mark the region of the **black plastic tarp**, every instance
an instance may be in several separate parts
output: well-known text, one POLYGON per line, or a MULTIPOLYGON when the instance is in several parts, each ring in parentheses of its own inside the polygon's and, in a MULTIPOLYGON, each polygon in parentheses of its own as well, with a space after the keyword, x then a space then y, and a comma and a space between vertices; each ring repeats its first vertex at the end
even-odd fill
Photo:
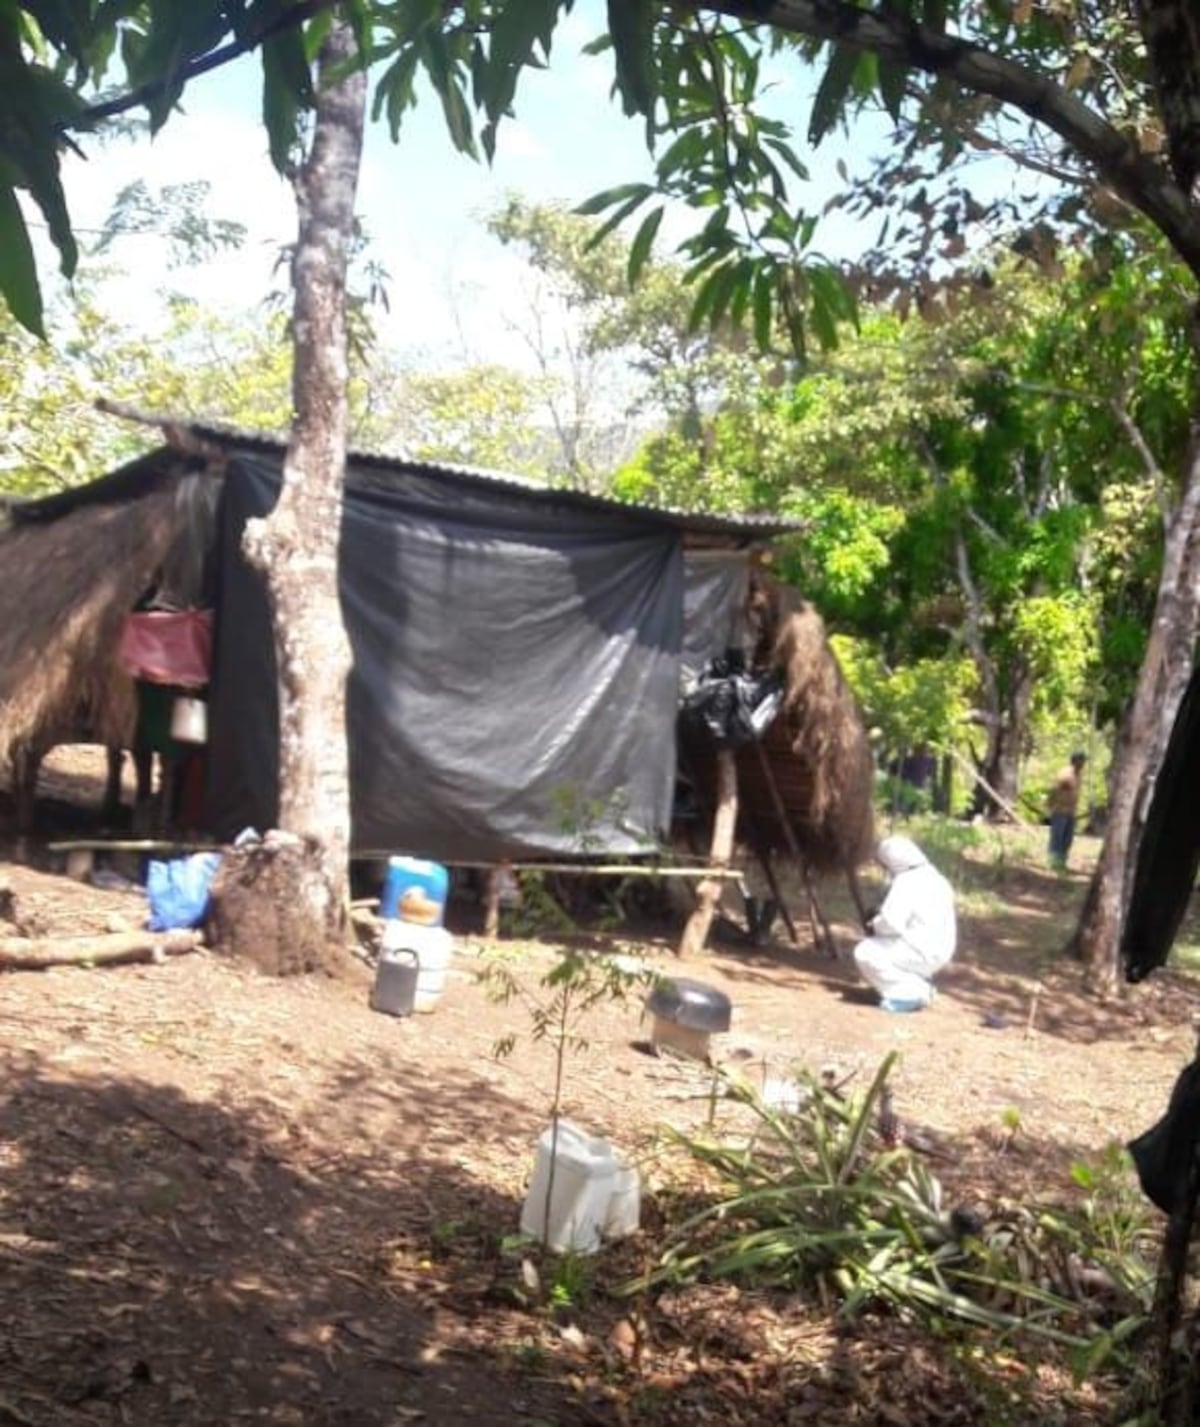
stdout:
POLYGON ((1197 790, 1200 786, 1200 666, 1193 671, 1188 688, 1178 710, 1154 790, 1140 844, 1122 941, 1121 953, 1128 981, 1139 981, 1166 962, 1190 903, 1200 868, 1200 811, 1197 807, 1197 790))
MULTIPOLYGON (((552 499, 496 493, 440 476, 350 468, 340 553, 342 602, 355 659, 349 692, 353 839, 356 849, 406 851, 443 860, 491 860, 519 855, 644 850, 668 823, 675 771, 675 729, 683 619, 683 558, 679 531, 644 517, 580 509, 552 499)), ((239 452, 226 478, 221 525, 217 633, 210 717, 209 824, 218 835, 273 825, 277 808, 277 700, 269 615, 261 583, 240 554, 245 520, 269 512, 280 488, 277 460, 239 452)))
POLYGON ((742 550, 695 550, 686 552, 685 563, 683 669, 684 691, 689 692, 711 660, 740 645, 743 639, 749 567, 747 553, 742 550))

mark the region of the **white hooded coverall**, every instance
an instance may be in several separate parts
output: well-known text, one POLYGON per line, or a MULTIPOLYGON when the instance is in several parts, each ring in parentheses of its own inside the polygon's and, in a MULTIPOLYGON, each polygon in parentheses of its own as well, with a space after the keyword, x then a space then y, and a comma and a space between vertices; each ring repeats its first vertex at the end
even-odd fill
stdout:
POLYGON ((871 935, 857 945, 853 954, 862 977, 887 1001, 928 1004, 933 995, 932 978, 954 955, 956 944, 956 920, 952 887, 911 840, 902 836, 885 837, 877 849, 877 859, 893 879, 881 909, 871 924, 871 935))

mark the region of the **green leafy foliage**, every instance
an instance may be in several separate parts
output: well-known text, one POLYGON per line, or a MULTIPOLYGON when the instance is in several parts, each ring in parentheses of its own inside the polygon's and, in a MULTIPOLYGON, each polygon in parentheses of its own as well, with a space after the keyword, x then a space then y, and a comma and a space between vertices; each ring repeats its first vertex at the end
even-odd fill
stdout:
POLYGON ((977 673, 969 657, 920 659, 889 670, 874 647, 864 640, 834 634, 830 641, 839 663, 863 709, 879 751, 887 761, 922 747, 937 749, 961 746, 977 689, 977 673))
POLYGON ((775 1110, 742 1080, 726 1078, 726 1089, 751 1118, 751 1131, 721 1139, 675 1135, 676 1141, 709 1176, 710 1189, 691 1213, 675 1226, 658 1266, 631 1288, 716 1278, 777 1287, 838 1303, 847 1317, 880 1305, 930 1322, 954 1320, 1010 1335, 1039 1336, 1078 1350, 1080 1370, 1091 1371, 1106 1357, 1131 1345, 1146 1323, 1153 1291, 1146 1220, 1132 1210, 1128 1176, 1110 1166, 1076 1171, 1088 1192, 1082 1207, 999 1205, 986 1215, 947 1205, 942 1186, 919 1157, 897 1142, 888 1081, 897 1057, 892 1052, 863 1092, 847 1096, 842 1087, 804 1072, 799 1073, 800 1105, 794 1112, 775 1110))
POLYGON ((116 195, 100 232, 90 248, 90 257, 97 258, 109 252, 116 240, 131 234, 157 234, 169 245, 173 266, 202 262, 224 250, 240 248, 245 241, 246 227, 241 222, 214 217, 207 210, 211 186, 207 181, 184 181, 153 192, 140 178, 129 184, 116 195))
POLYGON ((857 692, 890 757, 927 744, 975 754, 989 768, 1003 737, 1008 759, 1026 754, 1033 738, 1116 716, 1135 676, 1157 577, 1158 513, 1186 439, 1183 424, 1195 379, 1192 355, 1169 336, 1182 321, 1177 272, 1150 254, 1111 260, 1104 279, 1082 264, 1054 283, 1020 271, 1005 271, 987 300, 935 322, 870 311, 854 336, 794 380, 765 385, 709 415, 697 440, 674 434, 651 441, 616 478, 619 490, 714 509, 776 508, 802 521, 802 533, 781 543, 775 569, 816 603, 836 630, 856 642, 842 647, 857 692))

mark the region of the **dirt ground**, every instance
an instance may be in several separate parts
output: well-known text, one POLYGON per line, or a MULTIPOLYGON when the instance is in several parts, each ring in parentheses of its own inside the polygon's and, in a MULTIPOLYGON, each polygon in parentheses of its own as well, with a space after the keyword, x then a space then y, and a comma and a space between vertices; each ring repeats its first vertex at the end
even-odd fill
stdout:
MULTIPOLYGON (((5 1427, 261 1423, 393 1427, 409 1422, 526 1424, 823 1422, 1082 1423, 1103 1421, 1104 1402, 1048 1364, 1008 1359, 1009 1385, 956 1342, 934 1343, 902 1324, 844 1323, 792 1301, 723 1287, 667 1294, 643 1327, 604 1287, 650 1259, 660 1196, 680 1169, 660 1127, 698 1128, 712 1111, 708 1071, 647 1054, 639 1005, 597 1007, 568 1066, 566 1112, 642 1164, 645 1229, 607 1262, 585 1265, 556 1313, 522 1302, 520 1255, 510 1251, 536 1139, 548 1116, 552 1062, 519 1007, 492 1004, 477 977, 487 953, 465 910, 445 995, 431 1014, 398 1020, 370 1012, 365 967, 336 980, 271 981, 204 953, 140 967, 0 975, 0 1423, 5 1427), (517 1037, 512 1055, 497 1061, 492 1048, 505 1033, 517 1037)), ((907 1018, 882 1014, 856 986, 851 966, 778 941, 757 949, 728 929, 708 955, 685 970, 730 994, 735 1020, 716 1053, 752 1078, 801 1065, 862 1081, 896 1048, 895 1104, 904 1121, 927 1128, 947 1191, 992 1201, 1069 1193, 1069 1167, 1157 1120, 1192 1046, 1200 989, 1190 978, 1165 972, 1107 1005, 1086 994, 1076 967, 1050 958, 1069 928, 1095 848, 1081 847, 1076 872, 1062 879, 1026 856, 981 857, 961 898, 961 950, 931 1011, 907 1018)), ((0 876, 46 930, 67 933, 138 921, 140 898, 14 863, 11 837, 0 848, 0 876)), ((66 758, 48 771, 42 828, 64 825, 62 799, 90 807, 99 796, 88 764, 66 758)), ((530 985, 556 959, 555 943, 507 940, 505 964, 530 985)), ((652 939, 607 938, 660 969, 676 969, 667 929, 652 939)), ((845 952, 854 938, 836 889, 828 889, 845 952)), ((23 850, 45 869, 41 842, 23 850)))

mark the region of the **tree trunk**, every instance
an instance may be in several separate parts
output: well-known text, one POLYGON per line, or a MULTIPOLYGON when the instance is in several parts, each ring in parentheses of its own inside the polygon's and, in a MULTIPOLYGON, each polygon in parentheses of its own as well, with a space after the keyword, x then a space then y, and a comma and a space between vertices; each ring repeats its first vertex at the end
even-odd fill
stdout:
POLYGON ((1190 677, 1200 611, 1200 440, 1195 433, 1189 450, 1183 494, 1166 530, 1162 566, 1151 630, 1132 702, 1119 734, 1110 783, 1110 797, 1104 841, 1079 924, 1068 950, 1091 968, 1094 979, 1102 987, 1112 989, 1119 979, 1119 948, 1141 834, 1153 781, 1163 758, 1174 719, 1190 677))
MULTIPOLYGON (((714 819, 710 853, 710 866, 723 870, 728 868, 732 858, 738 806, 736 755, 732 750, 722 749, 716 755, 717 789, 717 805, 714 819)), ((724 883, 723 879, 707 877, 697 885, 696 906, 683 932, 678 953, 683 958, 696 955, 704 949, 724 883)))
POLYGON ((294 177, 300 228, 291 268, 294 288, 293 425, 284 464, 281 496, 270 516, 247 523, 244 545, 249 562, 264 575, 272 617, 278 670, 280 828, 302 840, 304 855, 273 861, 271 885, 276 898, 290 898, 289 935, 305 927, 313 945, 296 949, 298 964, 318 961, 318 942, 327 950, 344 944, 348 916, 349 768, 346 730, 346 683, 352 660, 339 599, 338 562, 348 424, 346 312, 346 269, 354 222, 354 202, 361 157, 366 90, 365 70, 344 70, 355 54, 354 31, 339 13, 322 47, 317 64, 318 95, 310 151, 294 177), (291 873, 288 886, 279 885, 284 866, 291 873))
POLYGON ((950 816, 953 810, 954 788, 954 762, 950 753, 944 753, 941 758, 933 795, 933 811, 944 816, 950 816))
MULTIPOLYGON (((972 803, 972 811, 993 818, 1002 815, 1008 817, 1020 794, 1020 759, 1029 727, 1029 712, 1033 705, 1033 675, 1023 658, 1017 658, 1010 669, 1003 696, 994 671, 990 679, 984 678, 980 668, 980 682, 995 695, 995 702, 988 702, 987 747, 972 803)), ((977 668, 986 657, 981 648, 971 645, 977 668)))

